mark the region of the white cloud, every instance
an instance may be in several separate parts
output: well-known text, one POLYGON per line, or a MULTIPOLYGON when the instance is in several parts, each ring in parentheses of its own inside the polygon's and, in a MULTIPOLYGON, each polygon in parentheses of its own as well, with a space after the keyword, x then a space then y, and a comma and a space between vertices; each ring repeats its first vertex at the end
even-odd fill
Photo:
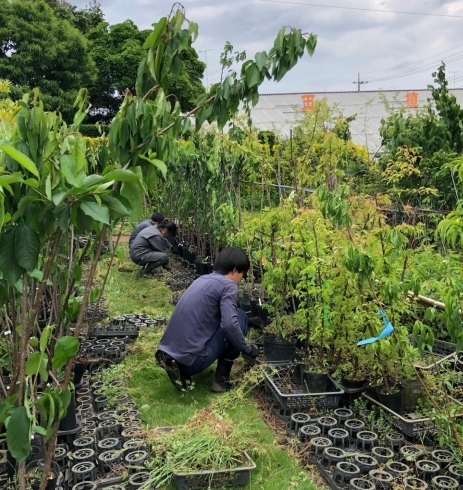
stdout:
MULTIPOLYGON (((278 85, 265 82, 262 92, 334 91, 356 89, 352 83, 360 71, 362 79, 371 83, 361 88, 375 89, 382 88, 421 88, 432 81, 431 72, 438 66, 440 59, 446 58, 463 50, 461 38, 461 24, 463 19, 335 9, 265 2, 257 0, 183 0, 188 18, 199 23, 199 36, 195 46, 197 50, 214 49, 207 54, 209 83, 219 80, 221 70, 218 61, 225 41, 230 41, 238 51, 246 50, 248 56, 254 56, 255 52, 270 49, 278 30, 284 25, 301 28, 305 32, 313 32, 319 35, 319 42, 314 58, 305 57, 278 85), (399 75, 412 70, 417 72, 412 76, 384 79, 393 75, 399 75), (450 48, 454 49, 439 55, 450 48)), ((107 19, 111 24, 131 18, 140 28, 148 28, 161 17, 169 13, 173 2, 169 0, 100 0, 107 19)), ((327 4, 358 8, 463 15, 463 0, 457 0, 326 0, 327 4)), ((448 71, 463 71, 463 58, 448 64, 448 71)), ((73 0, 81 8, 87 4, 89 0, 73 0)), ((292 0, 303 4, 305 0, 292 0)), ((204 60, 204 52, 199 55, 204 60)))

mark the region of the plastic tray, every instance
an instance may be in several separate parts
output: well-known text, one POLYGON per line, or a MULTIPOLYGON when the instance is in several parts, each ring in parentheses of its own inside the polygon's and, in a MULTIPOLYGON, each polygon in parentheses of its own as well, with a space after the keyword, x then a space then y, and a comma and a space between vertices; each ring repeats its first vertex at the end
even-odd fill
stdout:
MULTIPOLYGON (((363 392, 362 396, 392 416, 391 421, 392 425, 405 435, 410 437, 414 437, 420 434, 433 431, 435 427, 433 420, 428 417, 423 417, 422 414, 411 412, 400 415, 382 404, 376 399, 363 392)), ((449 398, 454 402, 458 404, 461 408, 461 412, 455 416, 459 418, 463 416, 463 404, 449 396, 449 398)))
MULTIPOLYGON (((454 355, 456 351, 456 344, 436 339, 435 338, 432 353, 434 357, 438 360, 454 355)), ((430 364, 426 366, 416 364, 416 367, 419 367, 421 369, 431 369, 435 366, 432 357, 428 353, 423 360, 425 363, 430 362, 430 364)), ((413 335, 409 335, 409 339, 412 346, 416 347, 416 343, 415 339, 413 335)))
POLYGON ((283 409, 309 409, 313 407, 322 408, 337 408, 344 391, 338 387, 333 379, 329 377, 328 391, 321 393, 310 393, 303 384, 296 382, 294 374, 297 367, 289 370, 282 370, 275 374, 269 370, 265 372, 266 382, 272 393, 283 409))
POLYGON ((233 486, 241 486, 249 484, 251 471, 257 467, 254 462, 245 451, 243 454, 244 461, 249 465, 227 470, 216 470, 187 473, 173 473, 173 480, 177 490, 190 490, 215 488, 219 488, 233 486))

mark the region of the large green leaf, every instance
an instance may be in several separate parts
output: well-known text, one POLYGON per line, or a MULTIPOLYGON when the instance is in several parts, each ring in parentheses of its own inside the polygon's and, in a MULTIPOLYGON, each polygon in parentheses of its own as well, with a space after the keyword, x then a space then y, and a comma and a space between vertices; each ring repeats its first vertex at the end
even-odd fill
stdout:
POLYGON ((58 369, 64 366, 68 359, 74 356, 78 353, 80 346, 79 340, 74 337, 70 336, 66 336, 59 338, 55 345, 54 354, 52 361, 53 368, 58 369))
POLYGON ((96 202, 92 201, 83 201, 80 206, 83 213, 97 221, 110 225, 110 220, 109 209, 105 206, 99 206, 96 202))
POLYGON ((31 422, 28 417, 24 406, 20 406, 12 408, 10 417, 8 420, 6 434, 7 446, 12 456, 20 463, 25 461, 30 452, 31 434, 31 422))
POLYGON ((103 195, 102 194, 101 199, 109 209, 111 211, 110 212, 114 213, 118 216, 128 216, 131 214, 130 213, 126 207, 120 202, 118 198, 110 195, 103 195))
POLYGON ((26 375, 28 376, 40 374, 42 381, 47 380, 48 378, 47 366, 48 362, 48 357, 44 352, 35 351, 30 354, 26 362, 26 375))
POLYGON ((159 170, 160 170, 164 178, 166 178, 167 172, 167 167, 165 163, 160 160, 156 159, 150 159, 147 157, 143 155, 139 155, 140 158, 146 161, 147 161, 154 166, 159 170))
POLYGON ((9 144, 1 141, 0 146, 0 150, 2 150, 21 165, 24 168, 39 178, 39 173, 35 164, 30 158, 9 144))
POLYGON ((139 179, 132 171, 124 169, 115 169, 105 174, 105 180, 112 180, 124 182, 130 182, 136 184, 140 183, 139 179))
POLYGON ((36 232, 26 225, 21 225, 16 228, 15 239, 15 255, 17 264, 28 271, 34 270, 37 266, 40 249, 40 240, 39 236, 36 232))
POLYGON ((53 327, 49 325, 48 324, 42 331, 40 338, 40 350, 41 352, 45 352, 53 331, 53 327))
POLYGON ((132 219, 138 219, 142 215, 143 211, 143 205, 142 194, 138 185, 128 182, 124 182, 121 188, 121 195, 130 202, 132 209, 131 215, 130 215, 132 219))
POLYGON ((67 388, 59 389, 57 396, 57 398, 59 402, 59 418, 62 419, 66 414, 69 405, 71 400, 71 392, 68 386, 67 388))
POLYGON ((255 57, 257 68, 261 71, 263 67, 267 64, 268 60, 267 52, 263 51, 261 52, 256 53, 255 57))
POLYGON ((15 238, 17 227, 13 227, 0 235, 0 269, 3 275, 10 285, 14 285, 20 278, 24 270, 17 262, 15 250, 15 238))
POLYGON ((156 46, 159 41, 164 33, 167 25, 167 18, 163 16, 156 24, 152 33, 148 37, 145 41, 143 45, 143 49, 148 49, 156 46))
POLYGON ((63 155, 61 158, 61 171, 65 179, 68 183, 74 187, 82 187, 83 179, 85 175, 83 171, 77 171, 76 167, 76 163, 72 155, 63 155))

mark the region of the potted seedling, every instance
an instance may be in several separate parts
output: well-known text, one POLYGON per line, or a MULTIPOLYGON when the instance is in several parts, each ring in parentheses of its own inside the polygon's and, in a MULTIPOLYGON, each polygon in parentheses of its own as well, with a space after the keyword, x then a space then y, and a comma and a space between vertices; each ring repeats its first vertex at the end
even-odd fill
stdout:
MULTIPOLYGON (((44 461, 41 459, 30 462, 26 468, 26 479, 31 490, 39 490, 44 471, 44 461)), ((54 490, 59 476, 59 468, 58 464, 52 461, 50 471, 47 477, 47 483, 45 489, 48 490, 54 490)))

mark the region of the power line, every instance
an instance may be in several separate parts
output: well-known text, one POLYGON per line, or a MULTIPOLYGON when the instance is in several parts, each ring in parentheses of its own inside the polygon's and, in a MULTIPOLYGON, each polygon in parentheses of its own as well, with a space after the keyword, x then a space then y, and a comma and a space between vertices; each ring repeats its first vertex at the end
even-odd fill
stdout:
POLYGON ((391 13, 407 15, 429 16, 434 17, 457 18, 463 18, 463 15, 438 14, 418 12, 397 11, 391 10, 386 10, 367 8, 350 7, 318 4, 301 2, 297 2, 281 0, 260 0, 258 1, 273 3, 290 4, 295 5, 308 6, 325 8, 340 9, 347 10, 364 11, 386 13, 391 13))
MULTIPOLYGON (((383 77, 377 79, 369 80, 370 83, 393 80, 396 79, 418 74, 428 71, 437 66, 435 65, 441 62, 436 61, 418 68, 406 71, 401 73, 383 77)), ((443 60, 446 64, 450 64, 463 58, 463 51, 453 54, 447 58, 443 58, 443 60)))
MULTIPOLYGON (((409 66, 420 63, 427 60, 437 57, 438 57, 443 54, 463 46, 463 44, 460 44, 456 46, 448 49, 435 55, 416 61, 408 63, 405 64, 409 66)), ((363 72, 361 72, 365 74, 376 73, 385 72, 389 71, 393 71, 404 67, 404 64, 402 64, 392 68, 379 70, 363 72)))

